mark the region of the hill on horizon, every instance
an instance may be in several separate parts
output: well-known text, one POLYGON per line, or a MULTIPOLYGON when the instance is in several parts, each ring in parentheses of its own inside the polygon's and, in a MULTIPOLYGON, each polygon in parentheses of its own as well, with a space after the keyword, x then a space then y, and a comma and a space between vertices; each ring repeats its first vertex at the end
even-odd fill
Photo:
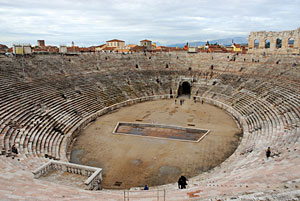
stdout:
MULTIPOLYGON (((226 45, 224 46, 231 45, 233 40, 235 44, 248 44, 248 38, 246 37, 232 37, 234 38, 229 38, 213 40, 209 41, 210 44, 214 44, 217 43, 221 45, 226 45)), ((207 41, 198 41, 196 42, 189 42, 189 45, 192 46, 200 46, 205 45, 207 41)), ((176 43, 178 44, 173 44, 166 46, 169 47, 183 47, 187 44, 185 43, 176 43)))

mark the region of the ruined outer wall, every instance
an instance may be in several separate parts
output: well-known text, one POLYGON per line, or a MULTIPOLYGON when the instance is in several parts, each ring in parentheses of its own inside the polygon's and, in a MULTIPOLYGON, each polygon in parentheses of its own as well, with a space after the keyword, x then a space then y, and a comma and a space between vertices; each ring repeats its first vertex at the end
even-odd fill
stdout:
POLYGON ((264 52, 266 53, 293 54, 299 54, 300 46, 300 28, 296 30, 277 32, 270 31, 270 32, 263 31, 257 32, 251 32, 248 38, 248 43, 249 49, 248 53, 260 53, 264 52), (276 44, 276 40, 281 38, 282 42, 282 47, 277 49, 276 44), (294 43, 293 47, 289 47, 288 42, 292 37, 294 39, 294 43), (265 42, 268 38, 270 41, 270 48, 265 48, 265 42), (254 47, 254 43, 255 39, 259 41, 259 47, 257 48, 254 47))

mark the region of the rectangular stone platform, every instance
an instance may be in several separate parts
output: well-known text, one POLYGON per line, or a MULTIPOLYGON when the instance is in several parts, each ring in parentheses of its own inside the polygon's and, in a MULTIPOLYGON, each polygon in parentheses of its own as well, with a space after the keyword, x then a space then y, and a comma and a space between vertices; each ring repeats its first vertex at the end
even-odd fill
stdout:
POLYGON ((179 140, 183 141, 198 142, 202 140, 209 132, 210 131, 206 129, 192 128, 184 127, 168 125, 156 124, 140 123, 118 122, 113 132, 113 134, 131 135, 138 136, 157 138, 164 139, 179 140))

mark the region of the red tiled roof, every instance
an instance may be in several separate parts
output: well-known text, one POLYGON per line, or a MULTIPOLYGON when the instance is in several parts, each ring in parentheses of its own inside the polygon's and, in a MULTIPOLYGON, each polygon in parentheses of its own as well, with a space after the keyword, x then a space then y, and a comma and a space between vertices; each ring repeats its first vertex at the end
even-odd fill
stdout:
POLYGON ((134 46, 136 47, 132 47, 131 50, 131 51, 136 52, 142 52, 146 50, 146 47, 142 46, 134 46))
POLYGON ((233 45, 237 48, 241 48, 241 45, 239 44, 235 44, 233 45))
POLYGON ((105 41, 108 42, 126 42, 121 40, 116 39, 112 39, 114 40, 105 41))
POLYGON ((73 46, 75 47, 67 47, 67 52, 78 52, 79 51, 79 47, 77 46, 73 46))
POLYGON ((146 40, 139 41, 142 42, 152 42, 152 41, 145 39, 146 40))
POLYGON ((138 46, 134 44, 130 44, 125 46, 128 48, 132 48, 138 46))
POLYGON ((9 48, 5 45, 1 44, 0 44, 0 48, 7 49, 9 48))
POLYGON ((115 47, 106 47, 102 50, 106 51, 107 50, 112 51, 110 50, 115 50, 117 48, 115 47))
POLYGON ((88 47, 88 50, 94 52, 96 47, 95 46, 92 46, 88 47))
POLYGON ((47 46, 39 47, 37 46, 33 48, 33 51, 36 52, 57 52, 60 50, 55 46, 47 46))
POLYGON ((103 44, 95 47, 100 47, 101 48, 105 46, 107 44, 103 44))
POLYGON ((82 47, 83 48, 78 48, 80 52, 88 52, 90 50, 88 48, 82 47))

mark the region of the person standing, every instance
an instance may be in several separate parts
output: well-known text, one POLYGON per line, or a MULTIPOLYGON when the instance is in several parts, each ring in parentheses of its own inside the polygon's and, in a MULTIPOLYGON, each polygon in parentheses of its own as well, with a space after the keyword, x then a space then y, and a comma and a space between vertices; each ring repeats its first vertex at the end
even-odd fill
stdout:
POLYGON ((186 177, 182 176, 181 176, 178 181, 178 185, 179 189, 186 189, 186 187, 188 179, 186 177))
POLYGON ((267 160, 271 155, 271 151, 269 146, 268 149, 266 150, 266 154, 267 160))
POLYGON ((18 153, 18 151, 16 147, 15 148, 15 144, 14 144, 11 149, 11 152, 15 154, 16 156, 18 153))

